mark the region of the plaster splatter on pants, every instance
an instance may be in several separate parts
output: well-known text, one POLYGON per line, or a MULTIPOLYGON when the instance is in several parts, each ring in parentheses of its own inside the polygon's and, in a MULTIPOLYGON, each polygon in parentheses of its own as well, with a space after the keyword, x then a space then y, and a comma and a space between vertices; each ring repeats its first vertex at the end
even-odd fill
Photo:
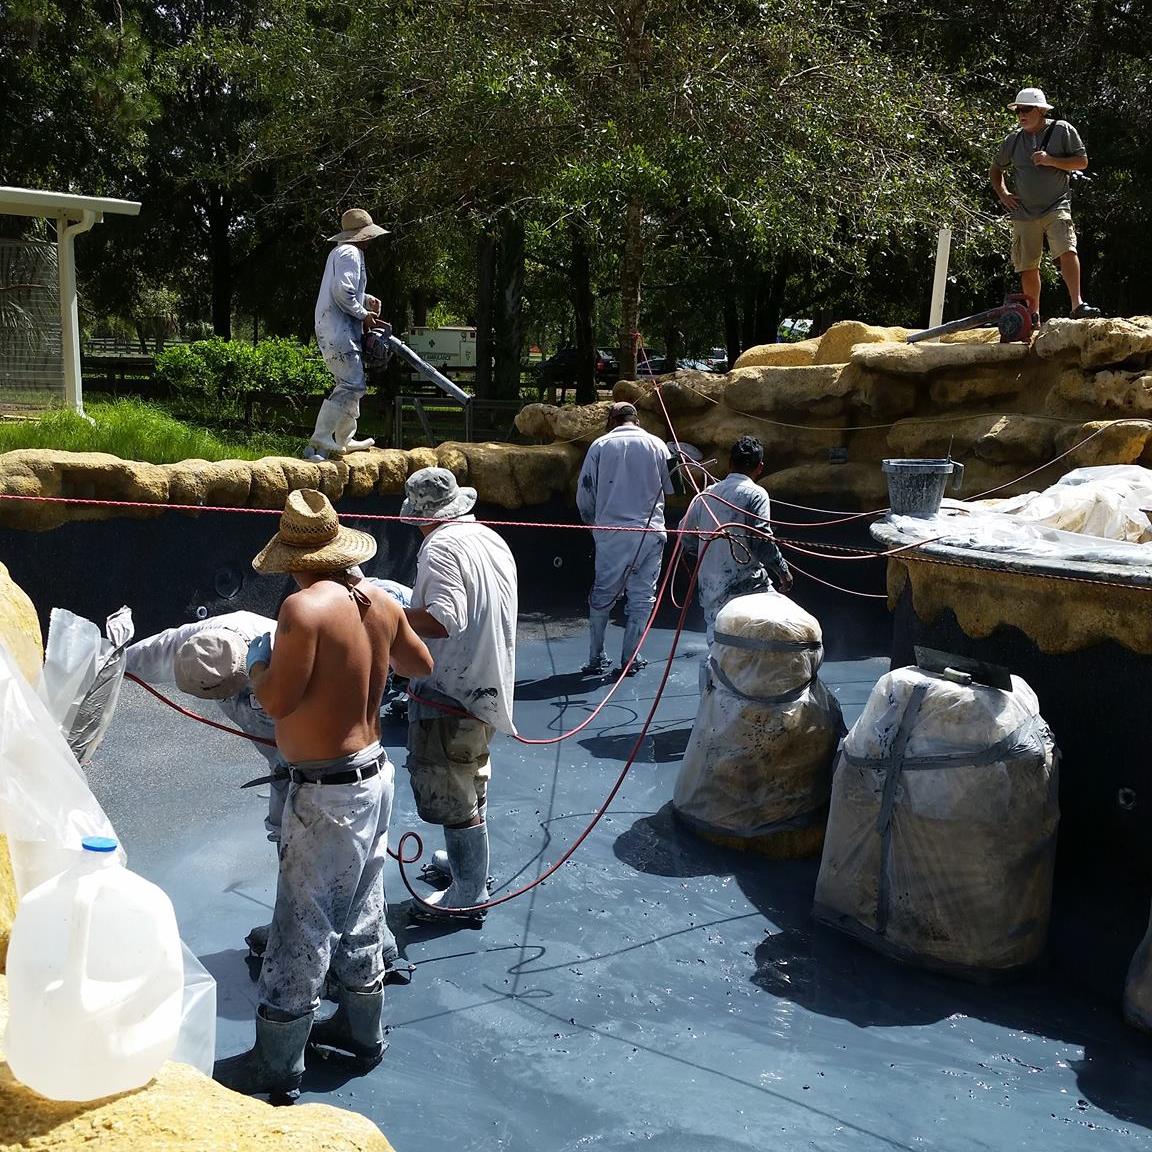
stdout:
POLYGON ((659 532, 594 532, 596 558, 594 583, 589 595, 589 603, 592 610, 610 610, 622 593, 627 593, 627 613, 647 616, 655 602, 666 536, 659 532))
POLYGON ((375 986, 384 975, 384 928, 387 910, 383 879, 389 823, 394 793, 394 767, 377 743, 352 756, 300 766, 310 775, 335 773, 379 763, 379 774, 367 780, 345 785, 292 783, 284 810, 276 903, 259 985, 259 1003, 293 1018, 316 1010, 328 970, 343 987, 362 990, 375 986))

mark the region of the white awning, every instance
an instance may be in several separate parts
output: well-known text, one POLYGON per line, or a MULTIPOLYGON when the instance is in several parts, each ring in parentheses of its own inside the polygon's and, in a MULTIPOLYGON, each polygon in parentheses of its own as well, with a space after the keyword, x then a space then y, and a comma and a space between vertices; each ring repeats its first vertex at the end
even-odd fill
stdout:
POLYGON ((142 205, 138 202, 100 197, 95 197, 15 187, 0 186, 0 213, 15 215, 58 218, 62 214, 79 221, 85 212, 119 214, 137 216, 142 205))

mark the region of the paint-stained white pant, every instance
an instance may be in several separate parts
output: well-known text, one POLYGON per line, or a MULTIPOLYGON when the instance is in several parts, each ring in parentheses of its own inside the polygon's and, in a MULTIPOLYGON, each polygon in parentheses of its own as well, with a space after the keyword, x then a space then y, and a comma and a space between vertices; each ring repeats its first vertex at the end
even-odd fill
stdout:
POLYGON ((627 610, 630 615, 642 615, 646 618, 655 602, 666 535, 656 532, 601 532, 593 532, 596 553, 594 582, 589 597, 589 606, 594 611, 609 611, 622 594, 627 595, 627 610))
POLYGON ((310 773, 343 771, 379 762, 379 774, 359 783, 335 785, 304 783, 290 785, 283 816, 276 904, 259 984, 259 1004, 294 1018, 317 1009, 328 970, 344 988, 365 989, 375 986, 384 976, 384 937, 387 910, 383 878, 387 847, 387 834, 394 794, 394 767, 378 743, 348 758, 297 766, 310 773))

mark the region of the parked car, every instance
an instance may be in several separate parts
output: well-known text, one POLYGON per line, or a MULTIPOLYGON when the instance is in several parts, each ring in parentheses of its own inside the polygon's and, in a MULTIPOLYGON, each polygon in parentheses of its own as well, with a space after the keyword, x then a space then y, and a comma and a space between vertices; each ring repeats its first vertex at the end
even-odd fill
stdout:
MULTIPOLYGON (((574 346, 569 346, 561 349, 540 363, 536 370, 537 388, 575 388, 580 351, 574 346)), ((598 349, 595 354, 594 367, 595 380, 598 387, 611 387, 619 378, 619 366, 614 356, 608 351, 598 349)))
POLYGON ((674 370, 673 366, 669 364, 665 356, 659 353, 645 352, 638 356, 636 368, 637 378, 650 378, 665 374, 674 370))

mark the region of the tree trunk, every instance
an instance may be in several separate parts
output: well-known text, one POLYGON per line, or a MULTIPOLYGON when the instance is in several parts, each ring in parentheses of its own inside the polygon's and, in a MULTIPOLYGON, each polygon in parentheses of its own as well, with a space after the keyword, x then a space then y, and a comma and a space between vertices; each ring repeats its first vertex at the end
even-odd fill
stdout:
POLYGON ((212 322, 215 335, 225 340, 231 340, 231 310, 233 291, 233 272, 231 246, 231 198, 229 193, 213 188, 209 193, 208 223, 209 229, 209 254, 211 273, 212 322))
POLYGON ((479 238, 477 249, 477 301, 475 319, 477 333, 476 352, 475 394, 478 398, 489 399, 493 397, 492 365, 493 351, 493 308, 496 268, 496 239, 492 230, 486 226, 479 238))
POLYGON ((734 273, 733 278, 728 291, 725 296, 723 312, 723 319, 729 371, 733 368, 742 350, 739 310, 737 304, 737 285, 734 273))
POLYGON ((576 375, 576 404, 593 404, 597 398, 597 385, 595 377, 594 317, 595 301, 591 281, 591 259, 586 231, 583 224, 573 220, 570 227, 571 245, 570 287, 574 310, 574 342, 578 352, 576 375))
POLYGON ((413 327, 423 327, 427 326, 428 298, 426 290, 421 287, 412 288, 411 297, 411 305, 413 316, 413 327))
POLYGON ((523 333, 522 303, 525 265, 524 230, 523 220, 506 212, 500 219, 496 293, 494 391, 496 398, 506 400, 518 400, 520 392, 523 333))
POLYGON ((640 289, 642 276, 644 253, 642 229, 643 207, 638 198, 633 198, 627 208, 625 224, 624 247, 621 274, 621 312, 618 353, 621 379, 635 379, 637 346, 639 338, 640 289))

